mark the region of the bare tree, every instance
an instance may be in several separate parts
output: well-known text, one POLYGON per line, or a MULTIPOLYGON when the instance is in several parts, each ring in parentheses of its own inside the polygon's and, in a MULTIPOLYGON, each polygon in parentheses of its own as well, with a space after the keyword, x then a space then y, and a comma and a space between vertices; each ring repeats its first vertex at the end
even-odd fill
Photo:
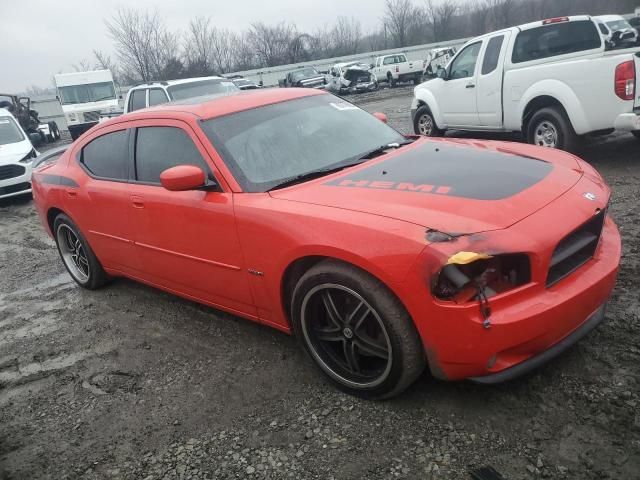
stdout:
POLYGON ((349 18, 342 16, 337 18, 337 22, 329 34, 331 35, 333 46, 333 55, 337 56, 342 55, 347 55, 356 53, 362 36, 361 23, 353 17, 349 18))
POLYGON ((90 62, 85 59, 78 61, 77 63, 72 65, 72 66, 76 72, 80 72, 87 71, 91 70, 91 67, 90 62))
POLYGON ((257 22, 252 24, 248 33, 247 38, 260 63, 265 66, 273 66, 286 63, 290 60, 291 46, 292 41, 298 36, 297 31, 294 25, 282 23, 271 26, 261 22, 257 22))
POLYGON ((519 5, 517 0, 485 0, 485 5, 489 12, 490 17, 492 21, 492 29, 499 29, 513 26, 516 9, 519 5))
POLYGON ((177 42, 176 35, 168 31, 157 11, 152 13, 130 9, 120 8, 111 20, 105 22, 109 34, 114 41, 120 64, 124 72, 130 76, 135 76, 144 81, 149 81, 155 77, 159 79, 168 72, 166 67, 172 62, 171 74, 175 72, 175 49, 177 42))
POLYGON ((454 37, 453 32, 450 32, 452 21, 458 12, 459 6, 456 0, 442 0, 437 3, 433 0, 426 0, 425 10, 426 20, 431 30, 431 39, 436 42, 454 37))
POLYGON ((416 14, 416 9, 411 0, 385 0, 385 13, 383 23, 385 27, 395 39, 395 46, 400 47, 405 47, 408 43, 408 35, 416 14))

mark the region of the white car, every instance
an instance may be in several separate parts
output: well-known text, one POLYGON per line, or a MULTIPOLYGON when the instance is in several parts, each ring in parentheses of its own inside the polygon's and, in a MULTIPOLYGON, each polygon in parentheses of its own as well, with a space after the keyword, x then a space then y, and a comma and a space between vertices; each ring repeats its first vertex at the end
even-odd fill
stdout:
POLYGON ((173 101, 206 96, 234 93, 240 90, 231 79, 215 76, 211 76, 156 82, 151 82, 138 85, 128 91, 124 106, 124 113, 129 113, 140 109, 173 101))
POLYGON ((10 112, 0 108, 0 198, 6 198, 31 192, 31 180, 32 164, 38 153, 34 148, 28 136, 10 112))
POLYGON ((445 130, 522 132, 528 142, 536 145, 569 150, 577 146, 579 135, 611 133, 614 129, 631 132, 640 139, 640 91, 636 83, 640 76, 640 48, 605 51, 604 42, 594 20, 587 16, 553 18, 494 32, 472 39, 463 46, 445 68, 438 70, 438 77, 416 87, 411 108, 415 133, 431 136, 442 135, 445 130))
POLYGON ((603 15, 592 17, 596 22, 601 33, 611 47, 632 46, 636 44, 638 39, 638 33, 625 18, 619 15, 603 15))
POLYGON ((356 61, 351 62, 341 63, 336 64, 329 70, 330 78, 328 83, 326 89, 334 93, 354 93, 370 91, 375 91, 378 87, 378 83, 374 74, 372 73, 370 65, 356 61))

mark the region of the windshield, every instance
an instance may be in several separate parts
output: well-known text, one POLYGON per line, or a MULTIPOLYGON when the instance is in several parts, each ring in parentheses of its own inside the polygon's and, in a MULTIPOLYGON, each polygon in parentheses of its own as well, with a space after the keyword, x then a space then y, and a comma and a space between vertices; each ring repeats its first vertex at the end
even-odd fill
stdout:
POLYGON ((245 192, 264 192, 290 178, 352 162, 368 152, 382 145, 405 142, 405 138, 398 132, 363 110, 330 94, 323 94, 288 101, 231 114, 203 122, 202 126, 207 136, 220 153, 245 192))
POLYGON ((303 68, 305 69, 298 70, 292 73, 292 76, 293 80, 299 80, 303 78, 312 76, 317 75, 319 75, 317 71, 313 68, 303 68))
POLYGON ((626 29, 631 28, 630 24, 625 20, 623 19, 622 19, 614 21, 606 22, 607 26, 613 31, 625 30, 626 29))
POLYGON ((0 117, 0 145, 3 145, 20 142, 24 140, 24 136, 19 128, 13 118, 7 117, 0 117))
POLYGON ((166 87, 172 101, 173 100, 182 100, 196 97, 237 92, 239 89, 231 80, 210 79, 179 84, 166 87))
POLYGON ((62 105, 72 104, 76 104, 94 102, 105 100, 116 99, 115 88, 113 82, 102 82, 97 83, 59 87, 58 89, 62 105))

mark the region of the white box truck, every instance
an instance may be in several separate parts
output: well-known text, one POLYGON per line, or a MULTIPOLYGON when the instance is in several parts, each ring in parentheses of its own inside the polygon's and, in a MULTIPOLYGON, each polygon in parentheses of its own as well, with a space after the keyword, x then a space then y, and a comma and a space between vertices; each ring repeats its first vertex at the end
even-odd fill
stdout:
POLYGON ((54 76, 57 92, 71 137, 74 140, 98 122, 102 111, 115 111, 119 108, 118 103, 119 97, 117 93, 111 72, 107 70, 92 71, 58 74, 54 76))

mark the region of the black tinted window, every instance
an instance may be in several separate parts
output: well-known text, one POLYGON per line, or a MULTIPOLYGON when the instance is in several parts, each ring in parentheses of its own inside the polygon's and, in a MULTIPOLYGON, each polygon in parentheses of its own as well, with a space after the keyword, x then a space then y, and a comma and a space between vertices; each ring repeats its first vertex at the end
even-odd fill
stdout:
POLYGON ((129 111, 133 111, 147 107, 146 106, 146 98, 145 100, 146 92, 145 88, 144 89, 136 90, 132 92, 130 100, 130 106, 129 111))
POLYGON ((140 182, 160 183, 160 174, 167 169, 179 165, 195 165, 208 172, 206 165, 199 152, 187 134, 179 128, 169 127, 146 127, 138 129, 136 144, 136 178, 140 182))
POLYGON ((599 48, 602 41, 600 35, 593 22, 589 21, 575 21, 547 25, 523 31, 518 34, 515 43, 512 58, 512 63, 517 63, 599 48))
POLYGON ((495 70, 498 64, 500 54, 504 38, 505 36, 501 35, 492 38, 489 40, 484 56, 481 72, 484 75, 490 73, 495 70))
POLYGON ((165 93, 162 89, 149 89, 149 106, 161 104, 168 102, 168 99, 165 93))
POLYGON ((85 146, 82 151, 82 162, 91 173, 96 176, 110 179, 125 180, 128 178, 128 137, 126 129, 125 130, 109 133, 95 139, 85 146))

